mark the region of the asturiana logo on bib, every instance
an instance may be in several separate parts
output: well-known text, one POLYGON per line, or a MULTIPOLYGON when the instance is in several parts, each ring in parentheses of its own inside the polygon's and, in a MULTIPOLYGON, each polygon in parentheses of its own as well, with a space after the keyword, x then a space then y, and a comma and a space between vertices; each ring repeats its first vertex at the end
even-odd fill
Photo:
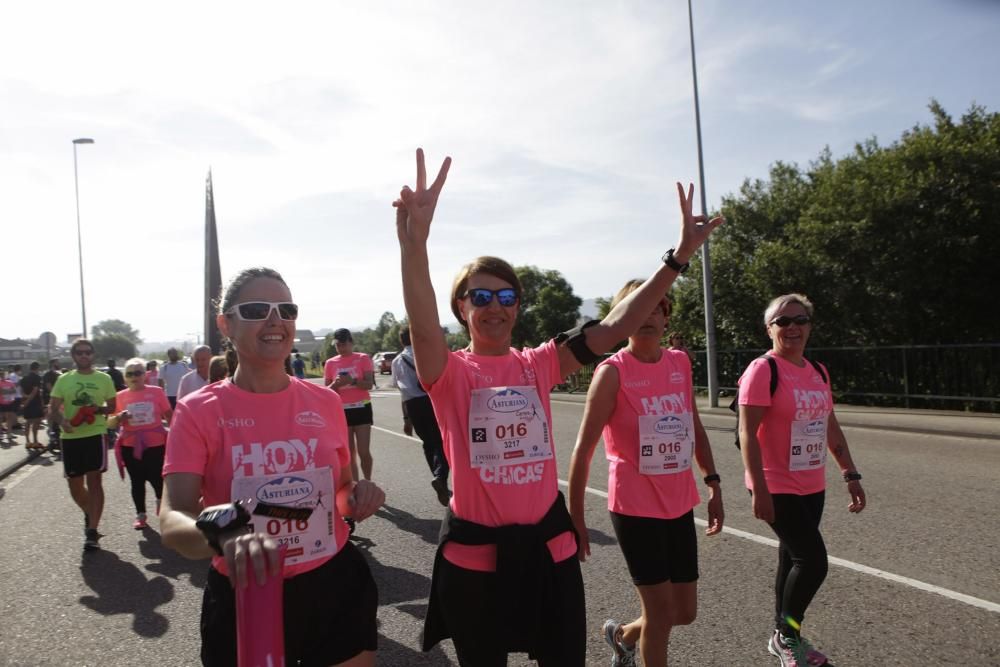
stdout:
POLYGON ((825 422, 821 420, 816 420, 807 424, 805 428, 805 434, 811 436, 824 434, 825 430, 825 422))
POLYGON ((322 428, 326 426, 326 423, 322 416, 315 412, 311 411, 305 411, 298 414, 295 418, 296 423, 302 426, 322 428))
POLYGON ((656 422, 654 429, 658 433, 666 435, 671 435, 679 433, 685 430, 684 422, 678 418, 673 416, 666 416, 656 422))
POLYGON ((526 408, 528 404, 527 398, 522 394, 512 389, 504 389, 494 394, 487 402, 487 406, 491 411, 505 413, 515 412, 526 408))
POLYGON ((256 495, 258 501, 270 504, 287 505, 292 505, 311 495, 313 491, 313 484, 308 480, 300 477, 286 476, 271 481, 259 488, 256 495))

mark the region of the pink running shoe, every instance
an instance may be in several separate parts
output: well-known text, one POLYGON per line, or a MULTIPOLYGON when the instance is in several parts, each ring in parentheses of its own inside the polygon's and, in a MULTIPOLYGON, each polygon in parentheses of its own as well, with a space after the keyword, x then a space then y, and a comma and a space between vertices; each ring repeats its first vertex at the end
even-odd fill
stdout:
POLYGON ((147 522, 147 518, 145 513, 140 513, 136 518, 133 523, 133 528, 136 530, 142 530, 148 526, 147 522))

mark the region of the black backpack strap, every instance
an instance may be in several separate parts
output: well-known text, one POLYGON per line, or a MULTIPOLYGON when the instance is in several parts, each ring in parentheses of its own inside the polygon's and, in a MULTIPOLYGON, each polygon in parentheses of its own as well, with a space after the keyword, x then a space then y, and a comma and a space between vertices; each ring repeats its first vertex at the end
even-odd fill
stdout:
POLYGON ((829 380, 826 373, 823 368, 821 364, 811 359, 808 359, 809 362, 820 375, 823 380, 824 384, 829 384, 829 380))
POLYGON ((776 391, 778 384, 778 371, 776 362, 773 357, 766 355, 762 355, 762 358, 766 359, 770 368, 771 375, 770 378, 770 395, 773 397, 776 391))

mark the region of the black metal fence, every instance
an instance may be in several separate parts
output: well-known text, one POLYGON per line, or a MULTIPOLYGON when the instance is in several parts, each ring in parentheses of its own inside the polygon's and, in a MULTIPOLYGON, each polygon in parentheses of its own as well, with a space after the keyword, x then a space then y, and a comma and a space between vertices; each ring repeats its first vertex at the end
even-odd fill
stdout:
MULTIPOLYGON (((834 394, 838 402, 851 404, 995 412, 1000 412, 1000 343, 990 344, 919 345, 904 346, 808 348, 807 356, 826 365, 830 372, 834 394)), ((761 349, 738 349, 718 351, 719 384, 722 391, 735 395, 737 380, 749 362, 767 350, 761 349)), ((696 352, 693 370, 696 389, 708 389, 704 350, 696 352)))

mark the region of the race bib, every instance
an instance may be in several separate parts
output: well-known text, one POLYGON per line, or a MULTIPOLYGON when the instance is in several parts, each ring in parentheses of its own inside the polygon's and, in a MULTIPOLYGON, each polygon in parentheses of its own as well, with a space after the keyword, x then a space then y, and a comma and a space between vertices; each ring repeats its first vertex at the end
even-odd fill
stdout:
POLYGON ((826 417, 814 419, 794 420, 791 424, 789 470, 793 472, 821 468, 825 465, 826 457, 827 424, 826 417))
POLYGON ((234 478, 231 487, 231 499, 250 499, 251 522, 252 530, 268 536, 287 547, 285 564, 299 564, 333 555, 338 551, 334 534, 334 504, 335 500, 331 467, 326 467, 286 473, 234 478), (282 510, 312 510, 307 519, 296 515, 302 513, 282 510), (263 515, 257 512, 259 504, 264 504, 270 511, 263 515))
POLYGON ((153 403, 148 401, 138 401, 130 404, 127 409, 130 416, 129 421, 129 425, 137 427, 151 425, 155 423, 155 415, 153 403))
POLYGON ((680 473, 690 469, 693 450, 693 427, 690 413, 662 415, 639 415, 638 420, 639 442, 639 472, 646 475, 663 475, 680 473))
POLYGON ((547 460, 553 458, 550 430, 543 407, 534 385, 477 389, 472 391, 469 415, 470 441, 470 463, 473 468, 502 466, 547 460))

